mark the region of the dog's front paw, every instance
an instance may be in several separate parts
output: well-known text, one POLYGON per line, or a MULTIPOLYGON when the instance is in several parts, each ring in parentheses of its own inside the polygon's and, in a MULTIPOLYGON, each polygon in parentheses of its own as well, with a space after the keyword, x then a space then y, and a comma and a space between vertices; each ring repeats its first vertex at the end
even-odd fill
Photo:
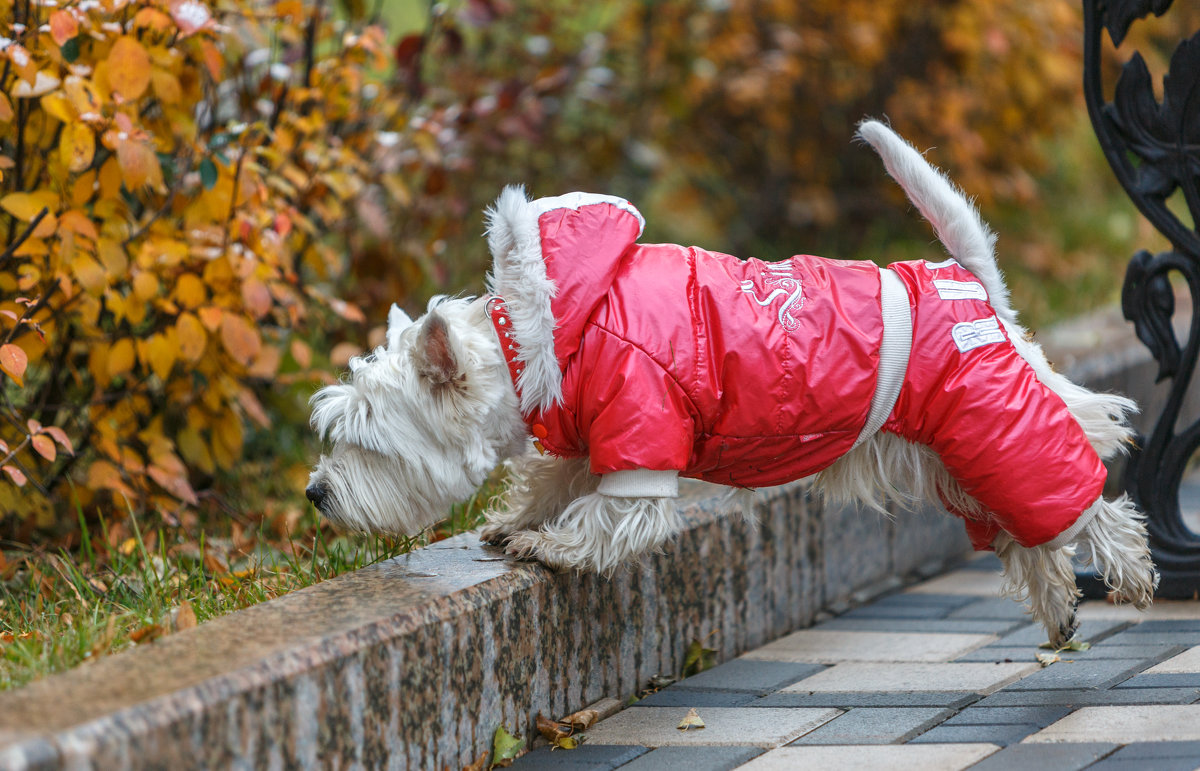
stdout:
POLYGON ((511 531, 506 525, 495 522, 491 522, 482 526, 479 530, 479 536, 481 541, 494 546, 502 546, 504 542, 510 535, 511 531))
POLYGON ((561 554, 561 550, 553 548, 544 534, 534 531, 523 531, 507 536, 503 541, 504 550, 507 554, 521 560, 536 561, 552 569, 560 571, 576 567, 561 554))

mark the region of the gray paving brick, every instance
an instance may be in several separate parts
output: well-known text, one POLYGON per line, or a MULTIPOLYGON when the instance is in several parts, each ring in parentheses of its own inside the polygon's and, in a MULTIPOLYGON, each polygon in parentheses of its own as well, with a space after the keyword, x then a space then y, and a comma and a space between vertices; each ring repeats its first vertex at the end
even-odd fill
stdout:
POLYGON ((1065 743, 1061 744, 1013 744, 970 767, 970 771, 1031 771, 1031 769, 1054 769, 1054 771, 1076 771, 1090 766, 1097 760, 1109 754, 1119 746, 1113 743, 1065 743))
POLYGON ((1172 657, 1187 649, 1183 646, 1176 644, 1134 645, 1119 645, 1114 642, 1115 638, 1111 638, 1095 645, 1087 651, 1067 652, 1072 657, 1076 658, 1099 659, 1105 658, 1120 659, 1143 659, 1156 663, 1172 657))
POLYGON ((706 727, 701 730, 680 731, 676 727, 689 711, 682 707, 643 707, 623 710, 597 723, 586 732, 589 745, 607 744, 638 745, 649 747, 678 746, 741 746, 772 747, 781 746, 841 715, 840 710, 828 708, 761 709, 708 707, 697 710, 706 727))
POLYGON ((942 725, 989 725, 1012 724, 1033 724, 1041 727, 1045 727, 1067 715, 1071 711, 1070 707, 1062 706, 980 707, 972 706, 945 721, 942 725))
POLYGON ((620 767, 639 756, 649 752, 648 748, 639 746, 609 745, 589 745, 584 743, 571 750, 553 750, 548 747, 538 748, 514 761, 511 768, 521 771, 554 771, 554 769, 566 769, 570 771, 606 771, 620 767))
POLYGON ((927 692, 830 692, 802 693, 778 693, 769 695, 752 702, 748 706, 753 708, 766 707, 836 707, 845 709, 859 707, 947 707, 953 709, 960 709, 979 699, 979 694, 971 692, 927 692))
POLYGON ((1033 661, 1038 650, 1031 646, 1000 647, 991 645, 976 649, 954 659, 955 662, 984 662, 1007 663, 1033 661))
POLYGON ((1091 660, 1076 659, 1068 661, 1060 661, 1031 674, 1008 686, 1003 690, 1094 689, 1107 688, 1128 678, 1145 669, 1149 665, 1145 660, 1103 659, 1091 660))
POLYGON ((995 619, 1028 621, 1028 616, 1022 603, 1003 597, 981 599, 954 610, 945 617, 949 619, 995 619))
POLYGON ((674 684, 671 688, 686 689, 723 690, 748 692, 763 695, 784 687, 822 670, 824 666, 817 664, 735 659, 674 684))
POLYGON ((953 712, 947 708, 932 707, 876 708, 861 707, 853 709, 794 741, 792 745, 837 745, 886 744, 901 743, 922 732, 953 712))
POLYGON ((761 754, 765 750, 755 747, 661 747, 638 757, 628 764, 621 766, 622 771, 728 771, 735 768, 761 754))
POLYGON ((997 556, 993 554, 986 555, 970 560, 958 566, 956 569, 965 570, 973 570, 1000 573, 1003 569, 1003 564, 997 556))
POLYGON ((1146 674, 1189 673, 1195 673, 1200 672, 1200 644, 1185 649, 1178 654, 1160 663, 1148 670, 1146 674))
POLYGON ((1121 760, 1106 758, 1088 767, 1088 771, 1147 771, 1151 769, 1155 771, 1195 771, 1197 764, 1197 760, 1182 758, 1156 758, 1151 765, 1144 759, 1121 760))
POLYGON ((1158 742, 1140 742, 1128 744, 1109 757, 1113 759, 1125 760, 1134 758, 1147 759, 1178 757, 1193 758, 1200 760, 1200 741, 1162 741, 1158 742))
POLYGON ((1192 635, 1200 644, 1200 619, 1164 619, 1162 620, 1148 620, 1135 625, 1126 631, 1136 634, 1169 634, 1192 635))
POLYGON ((866 619, 941 619, 951 612, 966 605, 972 604, 976 598, 968 595, 935 594, 927 593, 902 593, 888 596, 849 611, 839 617, 849 619, 857 618, 866 619))
POLYGON ((1084 706, 1028 738, 1027 743, 1110 741, 1122 744, 1161 741, 1200 741, 1200 704, 1180 705, 1110 705, 1084 706))
POLYGON ((1154 630, 1147 630, 1142 628, 1152 623, 1171 624, 1181 624, 1187 622, 1145 622, 1142 624, 1136 625, 1113 636, 1110 640, 1111 644, 1140 646, 1151 645, 1169 645, 1194 646, 1200 644, 1200 632, 1187 629, 1177 630, 1158 628, 1154 630))
POLYGON ((951 594, 978 598, 999 596, 1003 585, 1003 576, 996 572, 961 570, 955 570, 906 589, 906 593, 925 594, 951 594))
POLYGON ((798 662, 815 662, 823 664, 882 662, 905 663, 944 663, 964 653, 991 642, 996 636, 988 634, 936 634, 921 632, 894 632, 833 630, 827 629, 803 629, 745 654, 742 658, 761 661, 798 662))
POLYGON ((870 605, 853 609, 838 617, 844 619, 878 619, 901 620, 930 619, 943 619, 950 611, 945 606, 937 605, 918 605, 908 606, 886 605, 870 605))
MULTIPOLYGON (((1077 638, 1090 642, 1093 646, 1129 625, 1128 621, 1113 619, 1088 619, 1083 621, 1077 634, 1077 638)), ((1042 626, 1033 624, 1008 634, 996 641, 995 646, 1002 647, 1031 646, 1035 648, 1047 640, 1047 634, 1042 626)))
POLYGON ((746 705, 759 698, 760 694, 750 692, 702 689, 685 689, 672 686, 649 695, 634 703, 632 707, 737 707, 746 705))
POLYGON ((934 592, 914 593, 898 592, 874 599, 869 605, 884 606, 900 606, 904 607, 916 605, 925 606, 938 606, 950 608, 958 608, 973 603, 977 598, 968 595, 934 592))
POLYGON ((902 632, 949 633, 977 633, 1005 635, 1028 623, 1028 620, 982 619, 901 619, 879 618, 849 618, 842 616, 823 623, 813 628, 824 630, 842 630, 902 632))
POLYGON ((1151 674, 1139 674, 1117 685, 1118 688, 1200 688, 1200 673, 1171 673, 1151 674))
POLYGON ((979 701, 976 706, 983 707, 1055 705, 1091 706, 1153 704, 1171 704, 1175 705, 1190 704, 1200 699, 1200 689, 1190 688, 1138 688, 1116 689, 1103 690, 1003 690, 988 696, 979 701))
MULTIPOLYGON (((1143 660, 1148 666, 1170 658, 1185 650, 1183 646, 1175 644, 1141 646, 1131 645, 1113 645, 1107 640, 1083 651, 1064 651, 1059 654, 1062 658, 1079 661, 1111 659, 1143 660)), ((980 648, 958 657, 955 661, 968 662, 977 661, 1014 662, 1032 660, 1037 653, 1050 652, 1033 646, 1009 646, 993 644, 980 648)))
POLYGON ((962 725, 939 725, 912 739, 908 743, 919 744, 974 743, 989 743, 1004 746, 1016 743, 1039 730, 1039 726, 1031 724, 962 725))
POLYGON ((1003 664, 975 663, 877 662, 842 662, 785 688, 780 692, 793 693, 832 692, 904 692, 923 691, 992 693, 1040 669, 1036 662, 1003 664))
POLYGON ((985 743, 941 744, 909 744, 899 745, 808 745, 802 746, 790 745, 773 749, 746 765, 744 771, 806 771, 814 769, 857 769, 867 771, 894 771, 901 768, 907 771, 955 771, 963 769, 1000 750, 996 745, 985 743))

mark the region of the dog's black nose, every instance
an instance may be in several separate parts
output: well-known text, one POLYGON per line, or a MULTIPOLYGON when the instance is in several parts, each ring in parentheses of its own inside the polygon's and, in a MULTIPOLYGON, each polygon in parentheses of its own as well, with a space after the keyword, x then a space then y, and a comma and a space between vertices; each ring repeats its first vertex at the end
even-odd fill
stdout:
POLYGON ((329 492, 328 486, 324 484, 315 484, 307 487, 305 492, 308 499, 319 511, 323 509, 323 504, 327 497, 329 492))

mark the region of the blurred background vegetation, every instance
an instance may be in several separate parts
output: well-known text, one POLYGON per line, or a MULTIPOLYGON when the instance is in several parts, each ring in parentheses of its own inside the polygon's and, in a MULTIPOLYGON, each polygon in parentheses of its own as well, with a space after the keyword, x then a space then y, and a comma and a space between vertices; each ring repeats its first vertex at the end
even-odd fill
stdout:
MULTIPOLYGON (((934 240, 867 149, 850 141, 858 120, 883 115, 973 195, 1000 234, 1000 261, 1033 328, 1116 299, 1128 255, 1157 241, 1116 187, 1092 135, 1080 97, 1082 20, 1076 0, 838 0, 538 0, 273 0, 101 0, 97 2, 0 0, 0 163, 0 372, 0 664, 0 687, 113 650, 472 525, 472 509, 417 540, 351 539, 321 531, 301 492, 318 447, 307 427, 307 397, 354 355, 381 341, 387 306, 396 301, 415 314, 434 292, 479 293, 487 266, 481 212, 505 183, 523 182, 536 197, 581 189, 627 196, 647 215, 647 236, 771 260, 799 252, 886 262, 929 255, 934 240)), ((1200 10, 1187 6, 1136 28, 1127 46, 1140 47, 1159 75, 1175 39, 1200 25, 1200 10)))

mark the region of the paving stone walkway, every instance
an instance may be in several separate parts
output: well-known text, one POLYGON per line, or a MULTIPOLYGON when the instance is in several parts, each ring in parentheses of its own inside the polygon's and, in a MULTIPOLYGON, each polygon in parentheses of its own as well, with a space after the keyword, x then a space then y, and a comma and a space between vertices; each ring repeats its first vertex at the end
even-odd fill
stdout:
POLYGON ((804 768, 949 770, 972 768, 980 771, 1052 769, 1191 771, 1200 768, 1200 602, 1158 602, 1147 614, 1093 600, 1080 606, 1081 638, 1093 644, 1088 651, 1058 653, 1062 660, 1044 667, 1035 658, 1046 635, 1025 616, 1019 604, 999 597, 999 562, 990 555, 902 592, 881 598, 647 696, 595 725, 580 748, 570 751, 537 748, 512 765, 518 771, 543 769, 649 771, 714 771, 737 768, 755 771, 804 768), (675 727, 693 707, 707 727, 683 732, 675 727))

